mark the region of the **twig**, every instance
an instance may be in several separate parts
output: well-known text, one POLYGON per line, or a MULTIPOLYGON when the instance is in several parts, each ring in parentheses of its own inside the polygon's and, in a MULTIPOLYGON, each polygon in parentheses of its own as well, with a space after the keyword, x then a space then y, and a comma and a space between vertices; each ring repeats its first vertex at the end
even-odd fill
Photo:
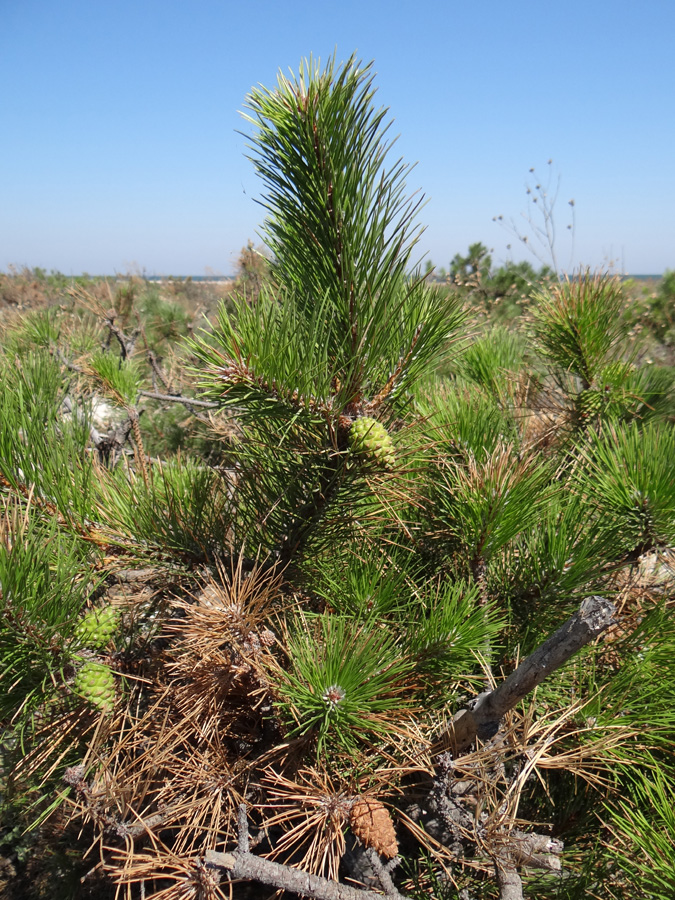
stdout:
POLYGON ((380 881, 382 887, 388 897, 397 898, 401 898, 401 895, 395 885, 391 876, 391 872, 400 861, 397 856, 385 866, 376 850, 371 847, 366 850, 366 854, 380 881))
POLYGON ((49 349, 49 353, 56 356, 61 363, 70 371, 82 374, 84 373, 84 369, 69 361, 65 355, 59 347, 52 343, 49 349))
POLYGON ((548 676, 562 666, 580 649, 596 638, 613 623, 614 605, 604 598, 595 596, 584 600, 579 610, 535 651, 529 656, 494 690, 483 693, 468 708, 458 711, 449 728, 440 738, 434 749, 451 748, 454 755, 468 748, 476 737, 484 739, 494 735, 503 716, 548 676))
POLYGON ((237 849, 229 854, 211 850, 206 851, 205 860, 207 867, 225 869, 231 879, 253 880, 279 889, 292 891, 302 896, 314 898, 314 900, 382 900, 382 894, 367 890, 362 890, 274 862, 237 849))
POLYGON ((149 483, 149 479, 142 436, 140 429, 139 419, 141 414, 135 406, 128 406, 127 411, 136 446, 136 454, 137 460, 142 476, 144 484, 147 490, 149 483))
POLYGON ((126 335, 119 326, 115 325, 115 319, 119 313, 112 307, 105 315, 105 324, 109 330, 110 335, 114 335, 120 346, 123 360, 129 358, 133 353, 136 341, 141 332, 140 328, 134 329, 130 336, 126 335))
POLYGON ((163 394, 152 391, 140 390, 138 393, 142 396, 151 399, 168 402, 174 402, 181 403, 189 407, 192 406, 213 409, 220 407, 220 404, 216 401, 208 401, 195 399, 173 394, 163 394))
POLYGON ((145 340, 145 334, 143 334, 144 339, 146 344, 148 360, 150 364, 152 372, 153 390, 157 390, 157 379, 160 380, 166 392, 170 394, 172 393, 170 385, 160 367, 156 356, 153 350, 149 347, 147 347, 147 340, 145 340))
MULTIPOLYGON (((213 850, 206 850, 205 861, 207 867, 225 870, 230 879, 254 880, 279 889, 292 891, 302 896, 314 898, 314 900, 382 900, 382 894, 367 890, 361 890, 341 883, 256 856, 248 851, 248 831, 245 805, 241 804, 239 811, 238 846, 236 850, 224 853, 213 850)), ((403 900, 407 899, 396 891, 392 896, 403 900)))

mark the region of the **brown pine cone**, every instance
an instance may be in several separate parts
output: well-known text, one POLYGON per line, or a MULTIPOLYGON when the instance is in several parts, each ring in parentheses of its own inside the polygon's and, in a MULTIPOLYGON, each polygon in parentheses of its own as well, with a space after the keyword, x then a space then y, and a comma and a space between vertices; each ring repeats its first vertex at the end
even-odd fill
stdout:
POLYGON ((392 858, 398 854, 398 846, 393 824, 389 812, 382 803, 375 799, 366 797, 359 797, 352 805, 350 813, 350 827, 355 836, 361 840, 365 847, 375 849, 379 854, 388 858, 392 858))

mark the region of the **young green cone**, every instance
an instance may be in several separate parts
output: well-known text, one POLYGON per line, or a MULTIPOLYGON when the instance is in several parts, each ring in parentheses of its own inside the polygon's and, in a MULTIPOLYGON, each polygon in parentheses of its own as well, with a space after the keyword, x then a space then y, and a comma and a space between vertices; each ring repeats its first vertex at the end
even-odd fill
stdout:
POLYGON ((74 687, 75 691, 92 705, 106 713, 110 713, 114 710, 115 694, 115 689, 113 673, 109 667, 96 661, 86 661, 75 677, 74 687))
POLYGON ((111 606, 100 609, 95 609, 88 612, 78 624, 75 630, 75 637, 81 646, 89 649, 100 650, 107 644, 115 632, 119 622, 119 611, 111 606))
POLYGON ((606 399, 603 391, 589 388, 581 392, 576 398, 575 411, 580 422, 587 423, 595 420, 601 416, 606 405, 606 399))
POLYGON ((351 451, 358 454, 369 463, 380 468, 387 469, 394 467, 395 453, 392 439, 384 426, 373 418, 364 416, 358 418, 352 423, 349 434, 349 443, 351 451))

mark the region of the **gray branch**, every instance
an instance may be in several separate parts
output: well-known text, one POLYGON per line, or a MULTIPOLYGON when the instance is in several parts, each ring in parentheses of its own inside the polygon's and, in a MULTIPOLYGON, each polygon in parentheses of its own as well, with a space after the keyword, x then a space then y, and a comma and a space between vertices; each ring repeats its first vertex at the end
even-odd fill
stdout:
POLYGON ((104 321, 109 331, 108 341, 105 347, 106 350, 109 345, 111 336, 114 335, 120 346, 123 360, 131 357, 138 337, 141 333, 141 329, 137 328, 128 336, 114 323, 119 313, 112 307, 105 315, 104 321))
MULTIPOLYGON (((367 890, 363 890, 256 856, 248 851, 249 841, 246 814, 246 808, 244 804, 239 807, 238 828, 238 848, 231 852, 206 851, 205 862, 207 867, 224 870, 230 879, 254 880, 279 889, 292 891, 302 896, 314 898, 314 900, 382 900, 382 894, 367 890)), ((390 878, 388 878, 387 896, 403 900, 407 899, 396 890, 390 878)))
POLYGON ((445 747, 450 747, 454 755, 466 750, 477 737, 486 740, 495 734, 504 715, 515 706, 547 677, 566 663, 576 652, 599 636, 613 621, 615 607, 611 602, 601 597, 595 596, 584 600, 579 610, 525 660, 494 690, 481 694, 469 708, 462 709, 456 714, 450 727, 438 741, 445 747))
POLYGON ((298 894, 318 900, 382 900, 382 894, 366 890, 362 890, 259 857, 251 853, 238 850, 229 853, 207 850, 205 858, 207 866, 226 870, 230 878, 254 880, 276 888, 292 891, 298 894))
POLYGON ((551 871, 560 872, 562 868, 560 857, 564 849, 564 843, 550 836, 534 833, 526 833, 516 829, 509 834, 509 841, 502 850, 500 856, 502 860, 509 860, 513 866, 547 869, 551 871))
POLYGON ((523 900, 523 888, 522 881, 515 867, 509 866, 503 866, 498 863, 495 864, 496 873, 500 894, 500 900, 523 900))
POLYGON ((172 402, 184 404, 188 407, 192 406, 213 409, 219 408, 220 404, 215 401, 210 401, 200 400, 180 395, 164 394, 152 391, 140 390, 139 394, 144 397, 165 402, 172 402))

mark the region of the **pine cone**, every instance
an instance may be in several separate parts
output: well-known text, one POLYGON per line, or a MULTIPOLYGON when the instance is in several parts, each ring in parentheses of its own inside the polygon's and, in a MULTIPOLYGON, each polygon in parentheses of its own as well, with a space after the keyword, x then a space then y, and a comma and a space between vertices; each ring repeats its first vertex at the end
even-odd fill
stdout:
POLYGON ((349 444, 352 451, 359 454, 368 462, 377 467, 387 469, 393 466, 395 459, 395 453, 392 439, 384 426, 374 418, 362 416, 358 418, 352 423, 349 434, 349 444))
POLYGON ((78 624, 75 630, 75 637, 81 646, 95 650, 99 650, 105 646, 116 631, 119 621, 119 611, 110 605, 101 609, 94 609, 88 612, 78 624))
POLYGON ((106 713, 110 713, 114 710, 115 694, 115 687, 113 673, 109 667, 96 661, 86 661, 75 676, 74 687, 75 691, 92 705, 106 713))
POLYGON ((388 858, 392 858, 398 854, 398 846, 393 824, 389 813, 382 803, 375 799, 366 797, 359 797, 352 805, 350 813, 350 827, 355 836, 361 840, 365 847, 375 849, 379 854, 388 858))
POLYGON ((590 388, 583 391, 577 396, 576 403, 576 411, 580 420, 586 422, 590 420, 594 420, 601 416, 604 410, 606 403, 605 395, 602 391, 591 389, 590 388))

